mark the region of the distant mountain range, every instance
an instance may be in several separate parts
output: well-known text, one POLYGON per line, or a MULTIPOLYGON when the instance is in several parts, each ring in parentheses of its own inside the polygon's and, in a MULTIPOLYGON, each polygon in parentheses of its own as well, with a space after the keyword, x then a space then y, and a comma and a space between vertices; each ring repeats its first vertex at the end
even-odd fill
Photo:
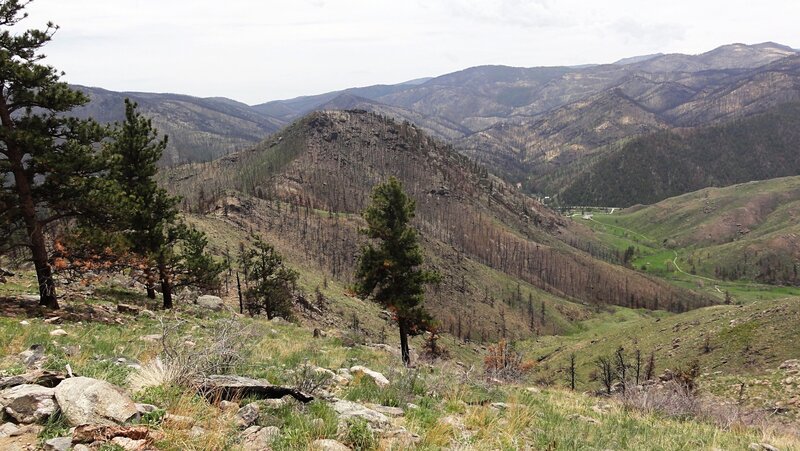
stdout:
MULTIPOLYGON (((573 174, 631 138, 667 130, 677 130, 719 124, 741 117, 765 112, 778 105, 800 100, 800 53, 787 46, 769 42, 755 45, 731 44, 698 55, 658 54, 628 58, 609 64, 574 67, 535 67, 479 66, 433 78, 421 79, 398 84, 361 87, 250 106, 222 98, 201 99, 169 94, 119 93, 84 87, 93 102, 78 112, 105 120, 121 119, 123 97, 129 96, 138 101, 160 130, 172 136, 166 164, 208 160, 247 147, 286 124, 316 110, 361 109, 413 123, 435 137, 452 143, 458 150, 530 191, 558 197, 568 186, 558 183, 560 174, 573 174)), ((652 200, 631 198, 625 204, 652 200)), ((591 203, 601 199, 581 198, 591 203)))

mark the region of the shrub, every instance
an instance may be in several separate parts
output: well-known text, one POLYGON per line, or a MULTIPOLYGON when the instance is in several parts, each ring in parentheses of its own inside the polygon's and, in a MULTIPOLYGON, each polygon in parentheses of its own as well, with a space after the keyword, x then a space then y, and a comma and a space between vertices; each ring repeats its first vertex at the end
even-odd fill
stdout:
POLYGON ((484 360, 486 375, 490 378, 509 381, 512 380, 517 380, 529 372, 533 365, 532 362, 524 362, 521 354, 514 349, 505 339, 501 339, 497 344, 488 346, 487 354, 484 360))

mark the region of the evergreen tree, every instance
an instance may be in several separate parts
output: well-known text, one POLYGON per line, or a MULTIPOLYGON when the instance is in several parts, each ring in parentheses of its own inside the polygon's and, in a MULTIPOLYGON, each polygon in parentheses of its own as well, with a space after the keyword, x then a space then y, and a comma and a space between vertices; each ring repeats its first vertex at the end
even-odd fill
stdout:
POLYGON ((167 137, 159 138, 150 121, 138 112, 136 103, 125 100, 125 122, 115 125, 107 148, 114 157, 112 176, 126 194, 125 211, 118 226, 128 239, 131 251, 146 258, 150 263, 146 269, 148 296, 155 297, 153 285, 157 276, 161 286, 164 308, 172 308, 172 294, 174 283, 172 270, 178 261, 173 247, 185 235, 186 229, 179 222, 177 205, 180 199, 169 195, 165 189, 159 187, 155 179, 157 165, 167 144, 167 137))
POLYGON ((99 215, 109 203, 111 181, 106 177, 107 161, 94 145, 104 137, 104 129, 92 120, 81 120, 65 115, 72 109, 88 102, 88 98, 59 80, 61 75, 55 68, 42 64, 41 48, 51 39, 58 27, 49 22, 44 30, 32 29, 15 34, 12 29, 28 15, 22 11, 29 1, 1 0, 0 5, 0 177, 4 182, 0 187, 0 226, 2 233, 0 248, 27 247, 36 271, 41 305, 51 308, 59 308, 52 270, 49 262, 46 232, 53 222, 70 217, 99 215))
POLYGON ((264 311, 269 319, 279 316, 287 318, 292 316, 292 297, 299 274, 285 265, 282 257, 270 244, 263 242, 260 238, 255 238, 255 243, 253 248, 245 250, 241 256, 241 265, 245 270, 244 274, 249 286, 245 292, 245 306, 251 314, 258 314, 264 311))
POLYGON ((206 292, 218 292, 222 286, 220 276, 230 265, 226 262, 218 262, 205 250, 209 240, 203 232, 187 227, 182 235, 179 268, 179 285, 189 285, 197 287, 206 292))
POLYGON ((405 194, 399 181, 392 176, 388 181, 377 186, 372 193, 371 202, 363 214, 368 226, 363 232, 378 243, 367 243, 362 249, 356 273, 356 288, 359 295, 366 297, 371 295, 373 299, 395 313, 399 327, 403 363, 408 365, 410 361, 408 342, 408 335, 426 327, 431 318, 423 306, 425 284, 438 280, 437 273, 420 269, 423 262, 423 256, 417 240, 417 234, 410 225, 415 213, 415 202, 405 194))

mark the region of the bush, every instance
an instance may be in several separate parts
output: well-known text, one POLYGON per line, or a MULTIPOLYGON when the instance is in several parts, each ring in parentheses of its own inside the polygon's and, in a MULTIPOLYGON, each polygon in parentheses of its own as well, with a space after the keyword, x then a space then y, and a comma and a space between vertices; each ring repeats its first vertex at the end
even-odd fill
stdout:
POLYGON ((529 372, 533 365, 533 362, 524 362, 521 354, 514 349, 505 339, 501 339, 497 344, 488 346, 487 354, 484 360, 486 376, 490 378, 508 381, 517 380, 529 372))
POLYGON ((377 440, 374 433, 368 423, 362 419, 352 419, 347 421, 346 430, 343 439, 344 443, 349 446, 354 450, 359 451, 371 450, 377 448, 377 440))

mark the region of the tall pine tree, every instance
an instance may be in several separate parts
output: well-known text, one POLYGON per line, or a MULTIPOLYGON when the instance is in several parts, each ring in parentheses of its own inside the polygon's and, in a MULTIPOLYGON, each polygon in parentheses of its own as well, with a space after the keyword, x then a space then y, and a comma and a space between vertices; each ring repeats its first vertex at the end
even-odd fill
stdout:
POLYGON ((374 300, 394 312, 398 321, 401 345, 402 359, 405 365, 410 364, 410 355, 408 345, 408 335, 428 326, 430 315, 424 310, 424 284, 438 280, 438 273, 419 268, 423 262, 423 255, 418 243, 417 234, 410 224, 415 214, 415 202, 406 195, 400 182, 392 176, 387 182, 379 185, 373 191, 370 204, 362 215, 369 226, 363 231, 367 236, 378 242, 367 244, 363 247, 356 272, 357 291, 362 297, 372 296, 374 300))
POLYGON ((109 203, 109 181, 106 176, 107 162, 94 145, 104 137, 104 129, 93 121, 68 117, 65 113, 88 102, 88 98, 59 80, 61 74, 53 67, 42 64, 41 49, 53 36, 58 27, 49 22, 44 30, 32 29, 15 33, 14 28, 28 15, 22 11, 29 1, 3 0, 0 4, 0 157, 0 203, 3 208, 0 214, 0 226, 3 230, 0 245, 5 248, 21 246, 27 247, 36 271, 41 305, 51 308, 59 308, 46 239, 48 228, 56 221, 75 216, 88 217, 101 212, 109 203))

